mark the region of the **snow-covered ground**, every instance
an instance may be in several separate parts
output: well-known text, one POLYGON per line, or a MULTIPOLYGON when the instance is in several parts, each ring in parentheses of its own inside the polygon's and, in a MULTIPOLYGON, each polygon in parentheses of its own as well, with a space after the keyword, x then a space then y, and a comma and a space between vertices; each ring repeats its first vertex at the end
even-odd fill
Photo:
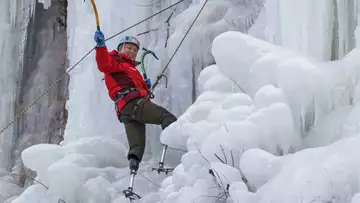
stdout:
MULTIPOLYGON (((284 1, 278 0, 272 4, 267 2, 267 15, 283 20, 281 24, 268 25, 263 11, 251 33, 288 48, 292 51, 235 31, 225 32, 217 36, 211 44, 211 53, 215 63, 207 66, 197 79, 199 95, 194 103, 180 116, 178 121, 167 128, 160 136, 160 141, 173 148, 187 150, 186 154, 179 151, 167 158, 177 165, 170 177, 150 171, 157 163, 152 158, 142 163, 135 183, 135 191, 142 195, 142 203, 193 203, 225 202, 252 203, 288 203, 292 202, 311 203, 317 202, 358 203, 360 199, 359 125, 360 77, 360 51, 356 48, 347 54, 346 49, 337 52, 342 60, 326 62, 333 55, 328 55, 329 47, 316 49, 300 47, 306 44, 317 45, 324 44, 322 32, 314 32, 315 36, 308 37, 288 28, 288 7, 297 10, 284 1), (280 7, 281 18, 269 11, 280 7), (267 25, 269 30, 263 33, 257 32, 267 25), (280 31, 269 29, 281 25, 280 31)), ((126 139, 118 122, 101 80, 103 76, 96 70, 93 57, 86 60, 71 73, 68 123, 63 141, 60 146, 45 144, 33 146, 25 150, 22 155, 25 166, 37 172, 36 179, 43 184, 36 183, 29 188, 12 203, 79 202, 104 202, 115 203, 128 202, 121 193, 129 184, 129 173, 125 157, 127 150, 126 139)), ((71 1, 68 14, 82 16, 76 21, 69 22, 69 56, 71 65, 93 45, 92 36, 94 24, 84 24, 81 18, 92 19, 91 5, 81 7, 79 2, 71 1)), ((307 22, 322 25, 320 14, 309 13, 307 22)), ((109 10, 109 17, 117 16, 120 11, 107 8, 108 4, 99 4, 99 10, 109 10)), ((136 18, 135 7, 130 3, 119 9, 125 9, 136 18)), ((178 92, 182 91, 184 81, 179 77, 178 83, 171 83, 179 86, 178 92)), ((111 24, 103 23, 102 29, 111 31, 111 24)), ((310 7, 309 0, 305 6, 299 6, 299 10, 310 7)), ((108 45, 114 47, 117 41, 109 41, 108 45)), ((199 1, 195 6, 199 7, 205 1, 199 1)), ((325 5, 325 1, 321 1, 316 7, 325 5)), ((170 44, 169 53, 171 54, 174 46, 170 44)), ((304 25, 299 18, 296 25, 304 25)), ((152 134, 150 139, 159 139, 152 134)), ((179 38, 175 33, 173 39, 179 38)), ((125 21, 130 25, 134 22, 125 21)))

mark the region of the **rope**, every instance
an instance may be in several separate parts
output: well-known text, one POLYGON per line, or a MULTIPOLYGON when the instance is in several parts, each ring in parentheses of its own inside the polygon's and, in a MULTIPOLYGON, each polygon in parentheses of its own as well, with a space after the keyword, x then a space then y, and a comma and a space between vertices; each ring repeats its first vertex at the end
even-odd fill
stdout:
POLYGON ((189 151, 181 149, 177 148, 173 148, 168 146, 168 150, 169 149, 175 150, 187 153, 189 151))
MULTIPOLYGON (((22 178, 20 177, 24 176, 36 182, 48 190, 49 190, 49 187, 47 186, 43 183, 42 182, 37 180, 37 179, 30 176, 25 173, 24 175, 16 174, 14 174, 8 173, 9 176, 18 177, 22 178)), ((66 203, 63 199, 59 198, 58 203, 66 203)))
POLYGON ((152 181, 144 175, 140 173, 137 174, 139 174, 146 179, 146 180, 159 188, 162 188, 160 186, 152 181))
MULTIPOLYGON (((8 128, 15 122, 21 118, 25 113, 27 111, 44 96, 56 85, 71 71, 79 64, 94 50, 95 50, 95 47, 93 47, 89 52, 82 57, 79 61, 68 70, 55 82, 51 85, 40 95, 28 106, 17 116, 8 124, 0 131, 0 135, 2 133, 8 128)), ((181 0, 152 15, 144 19, 120 32, 119 32, 107 39, 105 41, 109 40, 134 27, 157 15, 171 8, 184 1, 185 0, 181 0)))
POLYGON ((185 0, 181 0, 177 2, 156 13, 133 25, 120 32, 115 34, 107 39, 105 41, 109 40, 126 31, 140 24, 157 15, 171 8, 184 1, 185 0))
POLYGON ((158 76, 156 81, 152 87, 150 91, 152 92, 158 84, 160 80, 164 75, 163 75, 165 71, 168 67, 170 63, 179 49, 186 37, 195 23, 208 1, 209 0, 206 0, 198 13, 192 23, 187 31, 179 44, 173 54, 168 62, 164 68, 159 76, 158 76))

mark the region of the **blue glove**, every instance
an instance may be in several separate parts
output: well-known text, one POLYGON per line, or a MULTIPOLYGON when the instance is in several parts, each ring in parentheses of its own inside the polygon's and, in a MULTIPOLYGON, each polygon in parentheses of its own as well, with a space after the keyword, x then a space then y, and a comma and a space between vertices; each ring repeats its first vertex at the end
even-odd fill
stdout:
POLYGON ((105 40, 104 35, 101 31, 97 30, 95 33, 94 39, 96 43, 96 46, 99 47, 103 47, 107 46, 105 44, 105 40))
POLYGON ((150 89, 152 85, 151 82, 150 78, 147 78, 145 81, 145 82, 147 85, 149 89, 150 89))

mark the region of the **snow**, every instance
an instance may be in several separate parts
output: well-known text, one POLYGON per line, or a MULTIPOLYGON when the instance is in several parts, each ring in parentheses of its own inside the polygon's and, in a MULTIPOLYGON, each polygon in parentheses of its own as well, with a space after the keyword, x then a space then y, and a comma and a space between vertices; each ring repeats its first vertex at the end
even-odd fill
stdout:
POLYGON ((242 172, 246 178, 251 184, 251 189, 256 190, 254 189, 259 188, 270 180, 280 171, 282 164, 281 159, 265 151, 258 149, 250 149, 245 152, 241 157, 240 167, 242 172))
MULTIPOLYGON (((190 174, 184 176, 191 168, 190 160, 195 159, 202 167, 208 162, 207 168, 211 170, 213 162, 230 167, 240 175, 230 183, 229 193, 233 202, 295 202, 300 201, 307 202, 336 200, 340 202, 348 202, 358 191, 357 186, 358 182, 357 173, 358 168, 356 150, 352 152, 351 146, 357 146, 358 138, 357 123, 358 107, 351 104, 356 89, 359 73, 354 68, 360 65, 355 59, 359 52, 355 49, 341 61, 326 63, 307 58, 301 54, 278 47, 237 32, 226 32, 215 38, 212 48, 216 63, 201 73, 198 81, 203 92, 191 107, 181 116, 177 122, 162 133, 161 140, 174 147, 179 147, 178 143, 187 142, 188 153, 183 155, 181 173, 175 171, 171 179, 173 184, 163 185, 160 192, 169 190, 173 187, 180 190, 188 187, 186 179, 190 174), (204 88, 204 84, 220 75, 233 76, 235 81, 250 95, 238 92, 233 93, 216 88, 204 88), (338 97, 337 89, 346 88, 348 97, 338 97), (234 118, 232 113, 245 115, 234 118), (236 53, 245 53, 240 57, 236 57, 236 53), (348 153, 353 153, 349 158, 344 156, 348 153), (255 79, 247 81, 248 75, 255 79), (303 149, 307 147, 318 147, 313 149, 303 149), (349 187, 341 188, 346 183, 349 187), (314 128, 308 128, 315 123, 314 128), (170 142, 183 139, 184 141, 170 142)), ((163 201, 175 201, 190 202, 197 196, 185 194, 178 196, 166 196, 163 192, 163 201), (189 195, 186 200, 182 195, 189 195)), ((214 182, 209 182, 208 187, 221 181, 215 178, 214 182)), ((220 184, 217 188, 219 195, 224 187, 220 184)), ((213 198, 207 202, 216 202, 213 198)))
MULTIPOLYGON (((65 146, 45 144, 37 145, 26 149, 22 154, 22 158, 26 167, 37 172, 37 180, 46 185, 53 196, 47 197, 47 193, 38 196, 37 201, 48 198, 58 197, 66 201, 70 201, 76 197, 78 189, 81 198, 86 198, 82 201, 104 201, 108 198, 108 192, 103 193, 101 192, 115 190, 109 180, 120 179, 128 173, 117 169, 127 166, 125 147, 121 147, 121 143, 111 138, 90 137, 80 139, 65 146), (116 154, 119 156, 109 156, 109 154, 116 154), (103 194, 101 197, 95 194, 103 194), (94 194, 89 197, 88 194, 94 194)), ((117 198, 118 194, 114 192, 112 199, 117 198)), ((19 198, 26 196, 24 192, 19 198)))
MULTIPOLYGON (((47 191, 46 188, 39 184, 35 184, 37 185, 32 185, 27 188, 21 195, 21 196, 12 201, 12 203, 17 203, 26 202, 38 202, 38 196, 45 196, 47 191), (37 194, 36 196, 32 194, 37 194)), ((50 200, 48 199, 47 199, 48 201, 50 200)))
POLYGON ((260 202, 269 202, 273 201, 280 202, 292 202, 301 199, 304 201, 309 202, 317 200, 322 201, 331 201, 348 202, 358 191, 358 169, 359 165, 353 160, 359 159, 355 148, 359 143, 358 137, 355 138, 345 139, 327 147, 305 150, 297 153, 290 159, 288 158, 282 165, 281 172, 272 180, 258 190, 260 202), (286 192, 279 196, 278 193, 271 193, 272 190, 268 190, 269 186, 274 189, 284 186, 282 185, 287 184, 286 192))

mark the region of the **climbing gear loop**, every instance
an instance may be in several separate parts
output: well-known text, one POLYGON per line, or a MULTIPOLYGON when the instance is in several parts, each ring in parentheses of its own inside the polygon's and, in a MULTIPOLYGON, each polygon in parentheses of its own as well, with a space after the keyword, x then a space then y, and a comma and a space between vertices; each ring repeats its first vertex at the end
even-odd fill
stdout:
POLYGON ((168 77, 164 74, 162 74, 156 77, 158 78, 156 79, 161 80, 162 77, 166 78, 165 79, 165 86, 167 89, 168 85, 168 77))

